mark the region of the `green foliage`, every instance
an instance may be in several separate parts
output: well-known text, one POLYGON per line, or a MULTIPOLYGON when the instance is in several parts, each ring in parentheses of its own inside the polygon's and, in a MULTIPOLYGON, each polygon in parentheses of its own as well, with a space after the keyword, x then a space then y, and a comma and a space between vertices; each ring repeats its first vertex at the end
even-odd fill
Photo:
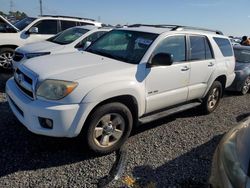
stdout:
POLYGON ((1 11, 0 10, 0 15, 4 16, 5 17, 11 17, 16 19, 17 20, 23 19, 23 18, 27 17, 27 14, 23 12, 18 11, 14 12, 9 11, 9 13, 7 14, 1 11))

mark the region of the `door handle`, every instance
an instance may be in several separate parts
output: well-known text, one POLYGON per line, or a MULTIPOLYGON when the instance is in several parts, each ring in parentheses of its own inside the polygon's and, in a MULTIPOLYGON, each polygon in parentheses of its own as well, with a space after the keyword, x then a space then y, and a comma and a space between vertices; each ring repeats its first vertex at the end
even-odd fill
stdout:
POLYGON ((181 71, 188 71, 190 68, 187 66, 185 66, 181 68, 181 71))
POLYGON ((208 67, 210 67, 214 66, 214 63, 212 62, 211 61, 208 65, 208 67))

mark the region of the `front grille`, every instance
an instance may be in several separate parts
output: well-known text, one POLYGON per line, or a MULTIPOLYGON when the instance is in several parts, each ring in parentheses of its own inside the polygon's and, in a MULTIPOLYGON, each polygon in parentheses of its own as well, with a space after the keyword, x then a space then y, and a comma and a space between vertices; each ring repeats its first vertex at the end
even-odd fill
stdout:
POLYGON ((22 60, 24 56, 22 53, 16 52, 15 53, 13 59, 14 61, 18 62, 22 60))
POLYGON ((33 86, 34 84, 35 86, 34 80, 33 82, 34 77, 32 77, 30 71, 28 76, 28 74, 26 74, 27 69, 26 71, 21 70, 18 68, 14 74, 14 79, 16 84, 21 91, 26 95, 33 100, 34 99, 33 86))
POLYGON ((29 89, 24 88, 23 86, 18 83, 18 80, 17 82, 15 78, 14 81, 15 79, 15 82, 22 91, 23 92, 31 98, 33 99, 33 92, 28 90, 29 89))
POLYGON ((18 69, 16 71, 17 74, 23 74, 24 80, 31 85, 33 84, 32 81, 33 83, 32 79, 23 73, 18 69))

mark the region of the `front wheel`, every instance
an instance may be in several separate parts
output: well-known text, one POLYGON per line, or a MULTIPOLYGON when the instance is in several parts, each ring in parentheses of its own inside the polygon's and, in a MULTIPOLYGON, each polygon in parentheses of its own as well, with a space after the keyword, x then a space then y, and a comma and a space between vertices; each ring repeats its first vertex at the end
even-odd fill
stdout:
POLYGON ((112 152, 120 148, 129 136, 132 128, 133 119, 132 121, 132 115, 129 109, 124 104, 118 103, 110 103, 99 107, 91 114, 89 119, 86 125, 84 136, 90 149, 96 153, 105 154, 112 152))
POLYGON ((243 95, 247 94, 250 88, 250 76, 249 76, 245 79, 244 84, 241 90, 241 94, 243 95))
POLYGON ((12 61, 14 54, 14 49, 10 48, 4 48, 0 49, 0 67, 5 70, 11 70, 12 68, 12 61))
POLYGON ((208 114, 214 111, 218 105, 221 97, 222 95, 222 85, 219 81, 215 81, 212 85, 208 92, 206 96, 203 100, 202 104, 201 108, 202 106, 203 113, 208 114))

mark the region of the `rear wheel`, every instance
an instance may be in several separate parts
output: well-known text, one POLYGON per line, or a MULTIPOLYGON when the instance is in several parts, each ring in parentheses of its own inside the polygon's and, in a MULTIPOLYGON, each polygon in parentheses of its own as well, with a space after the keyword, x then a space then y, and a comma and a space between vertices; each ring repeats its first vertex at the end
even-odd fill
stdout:
POLYGON ((116 150, 120 148, 126 140, 130 134, 132 127, 132 115, 129 109, 124 105, 120 103, 109 103, 111 104, 106 104, 97 108, 90 116, 90 118, 85 126, 86 126, 85 133, 85 137, 87 140, 88 145, 91 150, 97 153, 106 154, 116 150))
POLYGON ((14 54, 14 49, 10 48, 1 48, 0 51, 0 67, 5 70, 11 70, 12 68, 12 61, 14 54))
POLYGON ((241 94, 243 95, 247 94, 250 88, 250 76, 248 76, 244 82, 244 84, 241 90, 241 94))
POLYGON ((218 105, 221 97, 222 95, 222 85, 219 81, 215 81, 212 85, 206 96, 203 100, 202 106, 203 113, 208 114, 214 111, 218 105))

